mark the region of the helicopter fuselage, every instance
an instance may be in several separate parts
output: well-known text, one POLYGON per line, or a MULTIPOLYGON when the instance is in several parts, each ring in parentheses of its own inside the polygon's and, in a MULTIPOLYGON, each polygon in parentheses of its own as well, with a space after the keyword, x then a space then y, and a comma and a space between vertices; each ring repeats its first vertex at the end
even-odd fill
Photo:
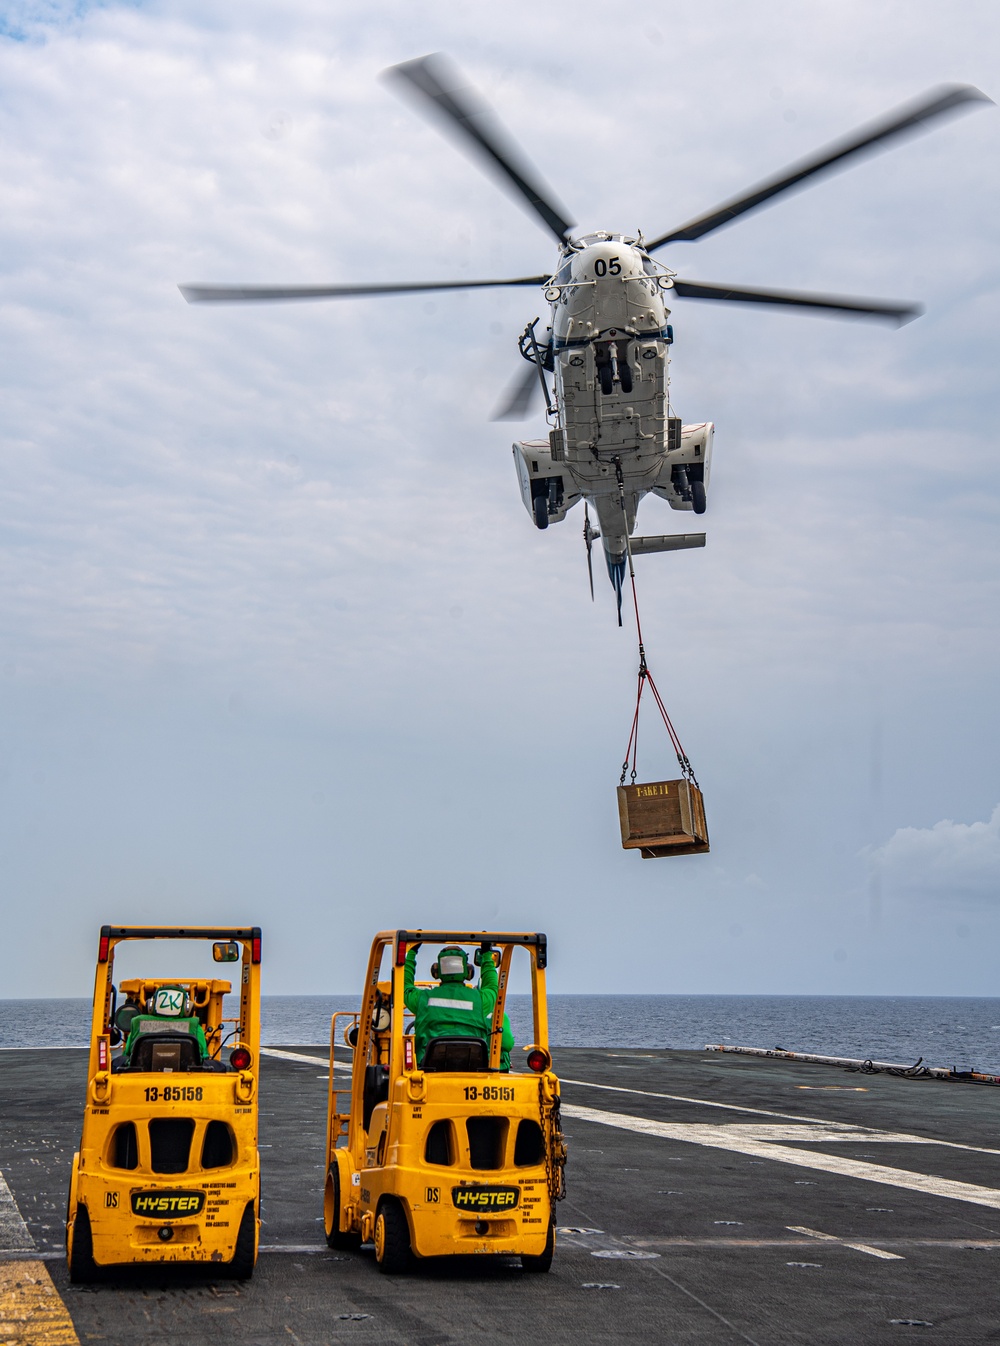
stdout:
MULTIPOLYGON (((628 555, 704 546, 704 533, 633 537, 638 502, 651 491, 680 511, 705 512, 714 426, 709 422, 686 427, 673 414, 669 398, 670 292, 687 299, 756 304, 905 323, 919 315, 920 305, 684 279, 652 260, 652 254, 674 242, 693 242, 822 175, 956 110, 992 102, 980 90, 968 85, 943 85, 678 227, 650 239, 603 232, 573 237, 573 223, 461 75, 441 53, 434 53, 395 65, 388 73, 452 128, 501 177, 561 247, 554 275, 389 283, 354 282, 318 285, 181 285, 188 302, 270 302, 541 285, 552 308, 548 330, 538 339, 536 318, 520 336, 520 353, 536 365, 551 425, 547 439, 515 443, 514 454, 525 505, 539 529, 563 518, 573 503, 586 500, 584 531, 589 567, 593 540, 601 537, 621 616, 622 584, 628 555), (599 531, 589 525, 589 502, 597 513, 599 531), (554 403, 543 374, 554 373, 554 403)), ((513 384, 496 419, 520 419, 528 410, 535 376, 533 371, 513 384)))
POLYGON ((514 444, 524 503, 540 528, 559 521, 581 497, 593 504, 610 571, 622 564, 641 498, 652 491, 676 509, 703 513, 709 474, 713 426, 708 423, 684 428, 672 411, 669 392, 669 350, 673 337, 666 300, 672 283, 670 271, 651 260, 640 241, 613 234, 591 234, 568 246, 544 293, 552 308, 547 332, 521 349, 553 372, 555 385, 549 439, 514 444))

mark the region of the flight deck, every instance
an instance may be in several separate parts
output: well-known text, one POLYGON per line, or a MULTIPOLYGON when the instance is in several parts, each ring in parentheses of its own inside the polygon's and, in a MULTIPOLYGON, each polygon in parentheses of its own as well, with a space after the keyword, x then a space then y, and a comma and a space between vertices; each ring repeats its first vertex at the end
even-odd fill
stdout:
MULTIPOLYGON (((504 1337, 530 1343, 731 1343, 875 1346, 896 1342, 980 1343, 1000 1341, 1000 1135, 1000 1092, 988 1085, 860 1074, 826 1066, 680 1050, 556 1049, 553 1062, 563 1085, 562 1117, 569 1153, 555 1258, 549 1275, 526 1275, 514 1259, 444 1259, 395 1278, 378 1273, 372 1251, 331 1251, 324 1242, 322 1209, 328 1061, 324 1047, 264 1048, 261 1080, 262 1230, 260 1258, 250 1282, 136 1271, 96 1286, 70 1286, 62 1246, 71 1157, 79 1142, 88 1053, 82 1049, 6 1050, 0 1054, 0 1337, 5 1343, 171 1343, 175 1346, 298 1343, 302 1346, 445 1346, 504 1337)), ((347 1083, 349 1053, 337 1065, 347 1083)))

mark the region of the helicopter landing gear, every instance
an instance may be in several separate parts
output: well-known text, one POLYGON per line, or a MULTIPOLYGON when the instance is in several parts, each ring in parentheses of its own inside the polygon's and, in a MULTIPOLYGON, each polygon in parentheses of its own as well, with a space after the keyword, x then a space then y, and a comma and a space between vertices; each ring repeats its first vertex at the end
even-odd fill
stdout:
POLYGON ((707 493, 703 477, 704 469, 702 464, 683 465, 679 464, 674 466, 672 473, 672 484, 683 502, 690 503, 694 512, 700 515, 706 513, 707 503, 707 493))
POLYGON ((530 484, 531 494, 530 511, 537 529, 546 529, 549 525, 552 515, 559 521, 564 515, 564 485, 562 476, 540 476, 533 479, 530 484))
POLYGON ((614 342, 600 342, 594 346, 596 373, 602 395, 608 396, 613 393, 617 374, 616 347, 614 342))
POLYGON ((606 396, 612 393, 617 382, 623 393, 628 394, 632 392, 633 386, 632 372, 627 359, 627 344, 624 340, 620 342, 611 341, 595 345, 596 372, 602 394, 606 396))

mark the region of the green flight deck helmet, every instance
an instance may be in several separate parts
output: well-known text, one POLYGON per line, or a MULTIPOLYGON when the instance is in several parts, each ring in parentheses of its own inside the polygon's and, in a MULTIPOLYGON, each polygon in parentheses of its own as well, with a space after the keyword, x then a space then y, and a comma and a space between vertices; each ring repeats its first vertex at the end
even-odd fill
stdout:
POLYGON ((457 946, 450 946, 441 950, 436 961, 431 968, 431 975, 443 983, 464 983, 470 980, 473 974, 470 969, 468 957, 464 949, 457 946))
POLYGON ((154 995, 150 1011, 155 1016, 168 1018, 189 1017, 191 1013, 190 1000, 183 987, 177 985, 159 986, 154 995))

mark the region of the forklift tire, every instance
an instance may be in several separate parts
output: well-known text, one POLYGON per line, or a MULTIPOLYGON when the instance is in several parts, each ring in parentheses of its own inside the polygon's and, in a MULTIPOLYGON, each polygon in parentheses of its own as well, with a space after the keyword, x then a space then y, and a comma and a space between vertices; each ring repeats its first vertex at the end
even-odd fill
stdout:
POLYGON ((99 1280, 99 1270, 93 1258, 93 1241, 89 1213, 85 1205, 78 1203, 73 1229, 71 1250, 69 1260, 69 1277, 72 1284, 90 1284, 99 1280))
POLYGON ((411 1249, 409 1228, 404 1210, 395 1198, 383 1198, 379 1205, 375 1223, 374 1238, 376 1261, 381 1272, 390 1275, 402 1274, 409 1270, 411 1262, 411 1249))
POLYGON ((326 1242, 329 1247, 336 1250, 355 1250, 361 1246, 361 1233, 343 1232, 339 1228, 341 1203, 339 1165, 335 1162, 330 1165, 324 1196, 324 1221, 326 1242))
POLYGON ((703 481, 695 480, 691 482, 691 494, 694 513, 700 515, 706 513, 707 503, 707 497, 705 485, 703 481))
POLYGON ((533 504, 533 511, 535 523, 537 528, 542 530, 547 528, 549 523, 548 504, 548 498, 547 494, 540 494, 534 497, 533 504))
POLYGON ((226 1273, 229 1278, 244 1281, 252 1276, 255 1264, 256 1222, 254 1202, 250 1201, 246 1204, 237 1236, 234 1255, 226 1268, 226 1273))
POLYGON ((546 1273, 550 1270, 553 1258, 555 1237, 554 1221, 550 1220, 546 1242, 544 1250, 540 1255, 520 1255, 522 1270, 534 1273, 546 1273))

